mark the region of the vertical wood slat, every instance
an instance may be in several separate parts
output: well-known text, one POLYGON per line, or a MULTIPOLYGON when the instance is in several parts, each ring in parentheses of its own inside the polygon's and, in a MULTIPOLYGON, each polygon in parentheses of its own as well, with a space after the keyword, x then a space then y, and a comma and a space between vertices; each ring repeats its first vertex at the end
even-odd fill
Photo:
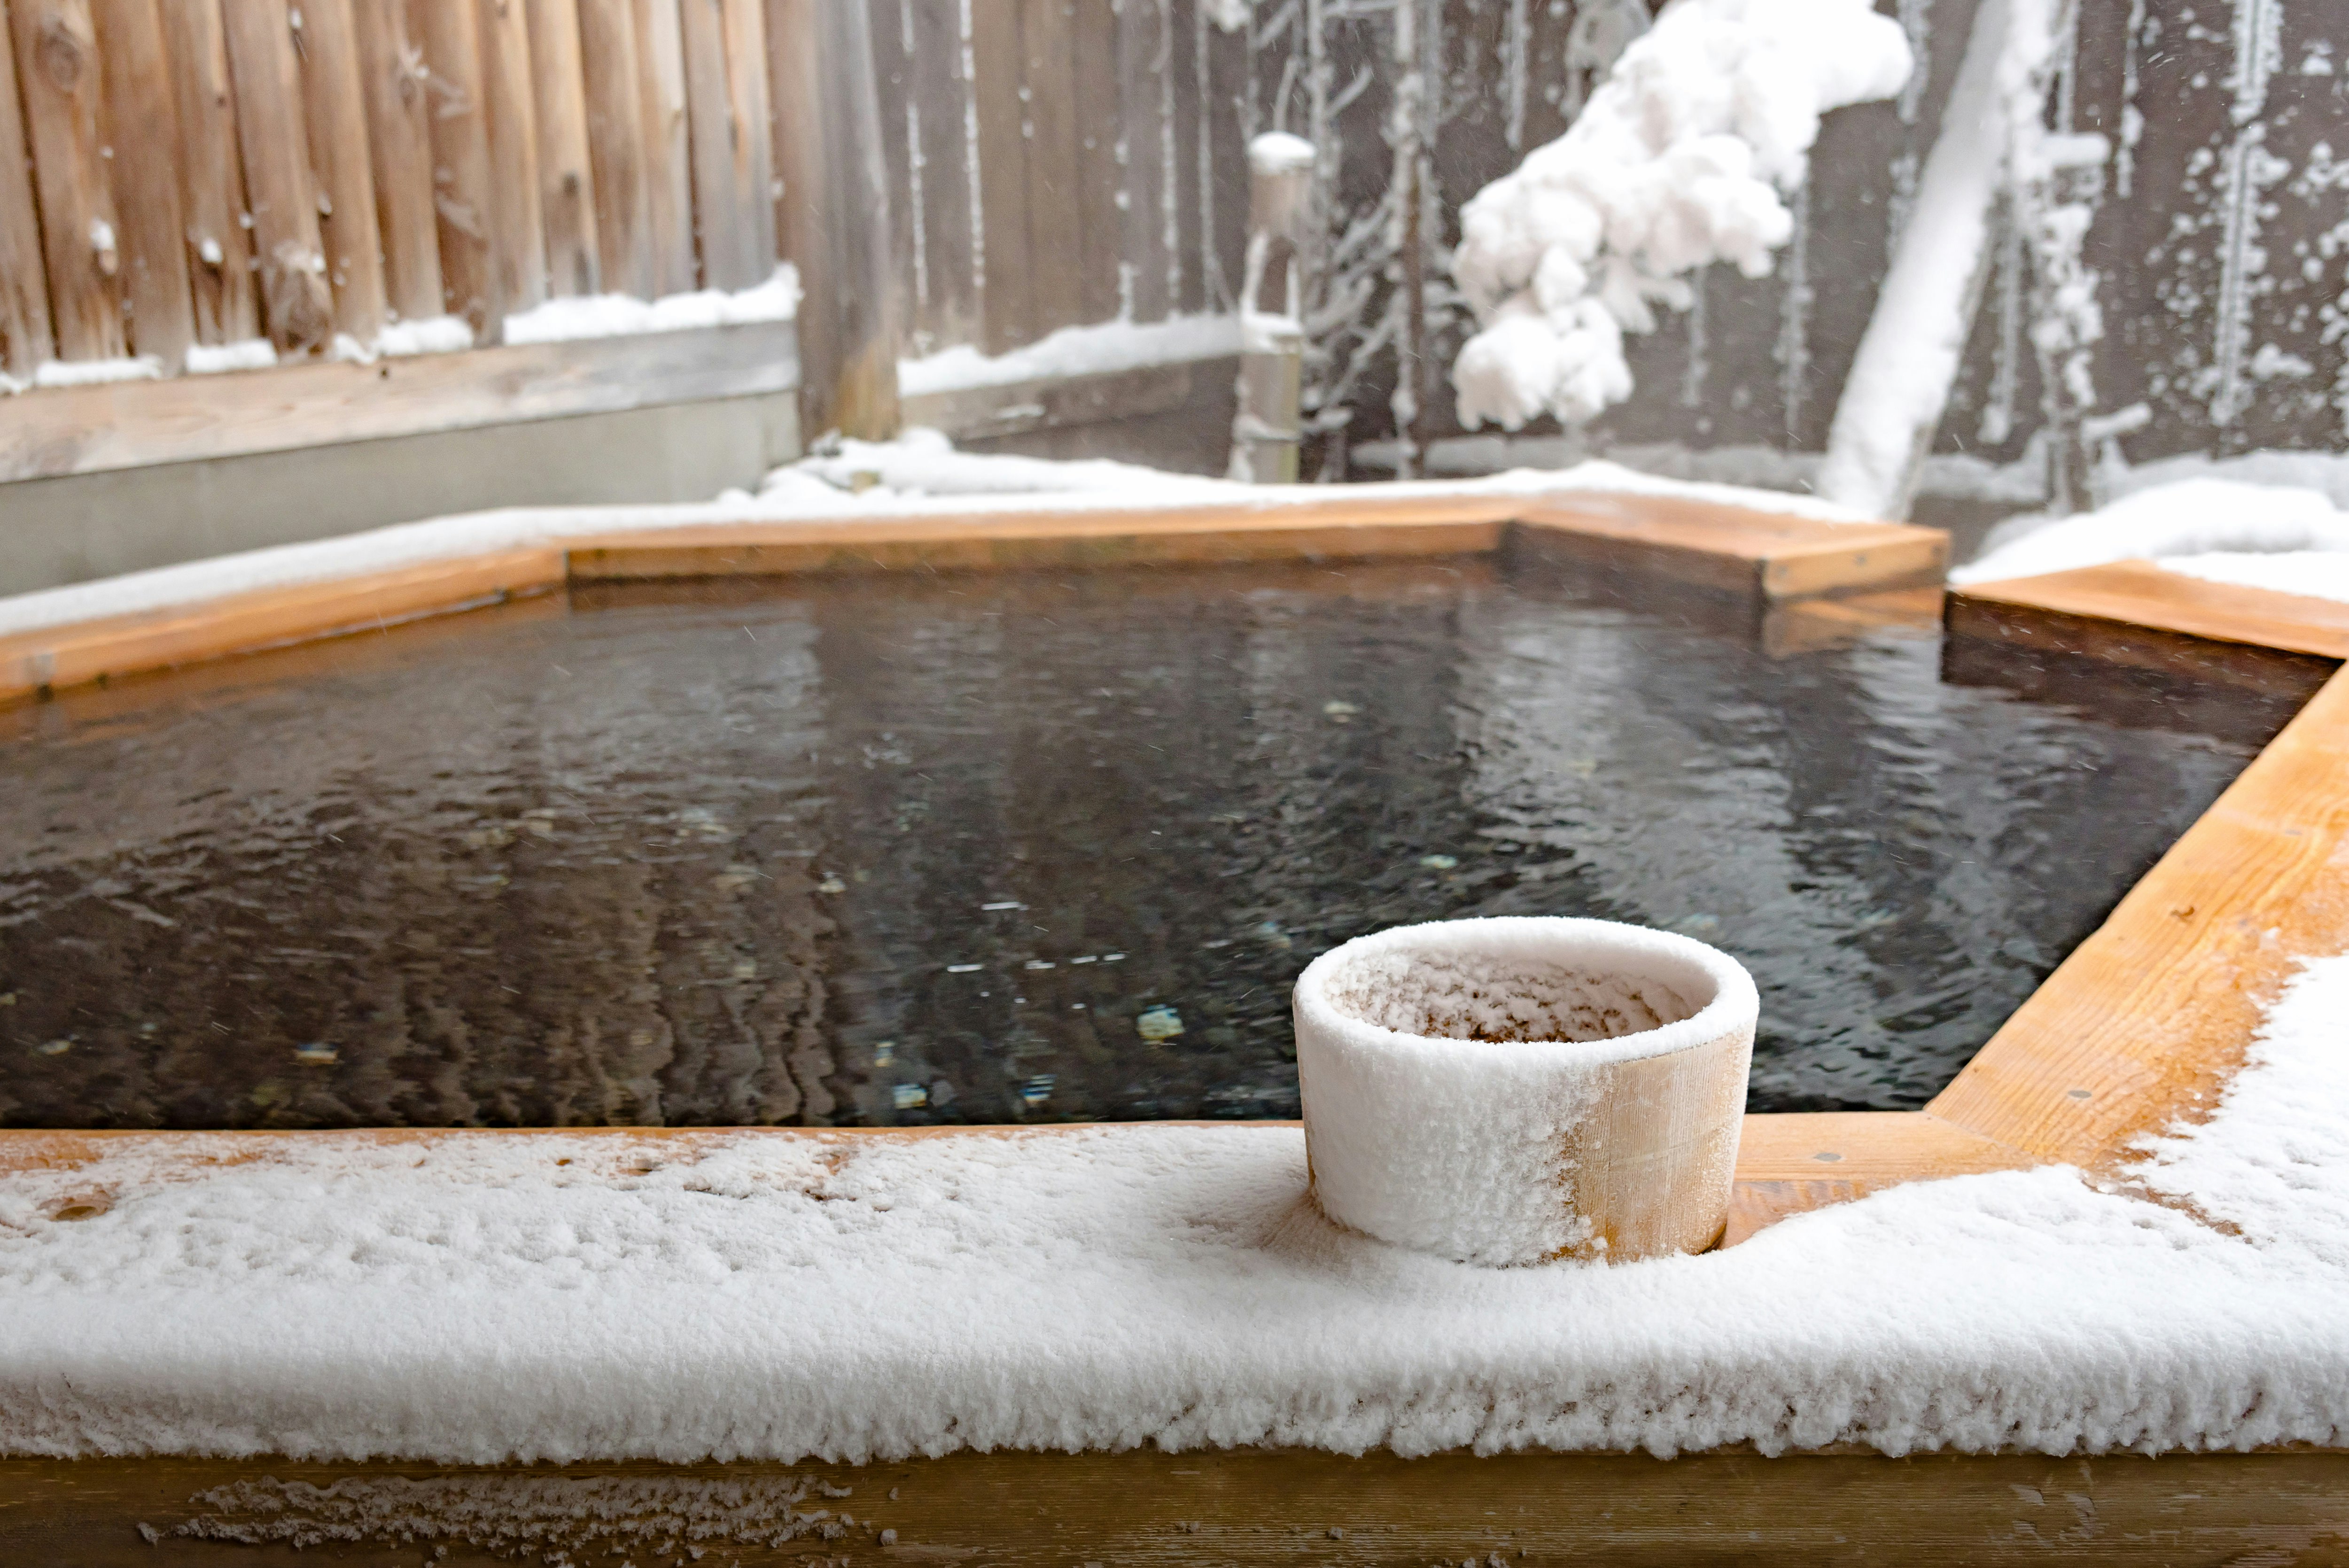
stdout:
POLYGON ((603 288, 646 298, 657 294, 651 232, 646 210, 646 168, 652 156, 644 119, 643 71, 633 8, 628 0, 579 0, 578 10, 585 134, 588 146, 598 263, 603 288))
POLYGON ((649 154, 644 171, 645 211, 650 237, 656 295, 692 291, 698 280, 691 200, 689 119, 679 0, 633 0, 642 77, 643 121, 649 154))
POLYGON ((489 139, 483 95, 477 0, 407 0, 410 36, 422 45, 435 185, 434 191, 444 310, 465 318, 481 338, 494 323, 488 223, 492 191, 489 139))
POLYGON ((1167 316, 1171 300, 1164 201, 1165 196, 1167 57, 1164 46, 1166 0, 1123 0, 1117 14, 1118 71, 1126 204, 1123 212, 1125 264, 1132 269, 1133 316, 1138 322, 1155 322, 1167 316))
POLYGON ((579 295, 601 293, 596 205, 588 136, 580 10, 577 0, 528 0, 526 12, 537 123, 539 179, 544 220, 550 291, 558 295, 579 295))
POLYGON ((311 165, 318 187, 321 237, 338 329, 362 345, 372 344, 385 325, 387 303, 382 240, 375 190, 360 53, 352 0, 298 0, 299 25, 294 35, 298 47, 311 165))
POLYGON ((1078 238, 1081 246, 1081 320, 1099 323, 1117 316, 1122 305, 1121 262, 1123 244, 1117 139, 1120 132, 1117 17, 1108 7, 1081 3, 1074 7, 1073 73, 1078 193, 1078 238))
POLYGON ((5 15, 0 15, 0 368, 24 379, 56 356, 56 344, 51 324, 37 209, 33 191, 29 154, 24 138, 24 119, 18 97, 14 34, 5 15))
POLYGON ((490 332, 499 335, 503 317, 542 304, 548 294, 547 239, 541 193, 537 121, 525 0, 480 0, 481 69, 491 163, 491 199, 487 212, 492 284, 490 332))
POLYGON ((179 145, 171 79, 158 0, 97 0, 93 8, 103 87, 101 128, 106 165, 119 215, 121 280, 129 304, 127 329, 132 352, 155 359, 169 375, 181 372, 196 335, 177 167, 161 149, 179 145))
POLYGON ((333 328, 333 302, 326 280, 301 88, 286 0, 223 0, 222 13, 269 336, 281 353, 304 353, 325 345, 333 328))
POLYGON ((694 218, 699 238, 705 286, 736 291, 763 282, 775 269, 773 168, 766 80, 768 53, 760 0, 680 0, 689 122, 694 218))
POLYGON ((1198 68, 1199 0, 1165 0, 1170 14, 1172 46, 1168 65, 1173 110, 1168 132, 1174 145, 1172 175, 1176 219, 1172 259, 1175 269, 1175 309, 1192 315, 1208 308, 1205 274, 1200 263, 1206 225, 1198 158, 1201 116, 1198 68))
POLYGON ((445 314, 434 185, 429 98, 422 47, 412 39, 403 0, 352 0, 388 307, 406 320, 422 319, 445 314))
MULTIPOLYGON (((919 187, 913 135, 920 108, 913 103, 914 76, 908 47, 910 26, 907 0, 851 0, 865 7, 872 57, 872 74, 877 88, 878 127, 886 180, 889 224, 894 253, 890 259, 893 291, 911 319, 917 308, 916 259, 912 238, 916 229, 913 206, 919 187)), ((788 185, 791 167, 785 158, 783 96, 779 74, 771 82, 776 133, 775 170, 779 185, 788 185)), ((774 34, 778 7, 770 10, 769 30, 771 57, 781 57, 774 34)), ((789 226, 779 210, 778 240, 788 239, 789 226)))
POLYGON ((1027 152, 1021 90, 1023 49, 1020 37, 1020 7, 1006 0, 974 10, 972 44, 982 213, 984 346, 988 353, 1000 353, 1031 341, 1036 335, 1028 204, 1027 152))
POLYGON ((177 157, 196 335, 200 343, 216 345, 249 340, 261 335, 251 237, 245 223, 245 191, 220 0, 166 0, 161 7, 179 131, 177 157))
POLYGON ((57 352, 67 361, 123 356, 128 343, 120 306, 118 222, 100 150, 99 102, 102 91, 94 26, 87 0, 9 0, 26 127, 31 145, 57 352))
POLYGON ((1024 95, 1030 267, 1034 274, 1032 330, 1040 335, 1082 320, 1084 306, 1078 182, 1079 163, 1074 108, 1073 32, 1071 0, 1020 0, 1021 68, 1024 95))
POLYGON ((919 237, 926 290, 912 325, 936 347, 977 341, 982 333, 969 162, 968 112, 971 85, 966 77, 959 0, 903 0, 911 9, 914 32, 908 57, 913 84, 909 99, 917 111, 922 180, 919 237))

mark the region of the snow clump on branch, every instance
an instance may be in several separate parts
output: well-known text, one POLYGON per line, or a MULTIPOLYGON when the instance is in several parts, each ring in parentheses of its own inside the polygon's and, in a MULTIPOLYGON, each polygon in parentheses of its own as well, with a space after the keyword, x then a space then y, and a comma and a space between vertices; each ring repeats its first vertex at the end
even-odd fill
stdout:
POLYGON ((1653 304, 1686 309, 1693 294, 1684 274, 1713 262, 1731 262, 1750 278, 1769 273, 1773 252, 1792 235, 1792 219, 1781 195, 1800 187, 1822 115, 1834 108, 1896 95, 1914 63, 1901 27, 1860 0, 1677 0, 1625 51, 1566 135, 1533 151, 1519 169, 1489 185, 1466 205, 1454 275, 1476 312, 1481 329, 1464 347, 1452 372, 1464 426, 1491 421, 1513 430, 1547 411, 1570 422, 1587 421, 1632 392, 1622 334, 1653 330, 1653 304))

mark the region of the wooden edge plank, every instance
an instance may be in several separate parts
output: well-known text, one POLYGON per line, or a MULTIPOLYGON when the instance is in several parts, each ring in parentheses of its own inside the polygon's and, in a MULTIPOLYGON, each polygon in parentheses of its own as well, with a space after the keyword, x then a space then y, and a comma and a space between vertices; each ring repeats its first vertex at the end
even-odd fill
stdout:
POLYGON ((2200 638, 2349 660, 2349 603, 2213 582, 2163 570, 2150 561, 2132 560, 2032 577, 1970 584, 1951 590, 1953 612, 1961 605, 1981 605, 2034 611, 2160 630, 2200 638))
POLYGON ((563 583, 561 551, 542 547, 406 568, 364 578, 254 591, 191 606, 57 627, 0 638, 0 702, 51 690, 290 643, 381 628, 397 622, 553 589, 563 583))
POLYGON ((2271 1001, 2304 957, 2349 952, 2349 676, 2336 675, 2123 899, 2105 924, 2072 952, 1927 1109, 1948 1121, 2039 1156, 2108 1171, 2127 1163, 2142 1137, 2198 1118, 2214 1108, 2271 1001))
POLYGON ((1537 546, 1637 566, 1689 582, 1782 600, 1832 593, 1938 583, 1947 568, 1948 535, 1942 531, 1894 523, 1838 522, 1729 506, 1688 497, 1627 492, 1588 492, 1547 499, 1525 510, 1518 521, 1525 536, 1537 546))

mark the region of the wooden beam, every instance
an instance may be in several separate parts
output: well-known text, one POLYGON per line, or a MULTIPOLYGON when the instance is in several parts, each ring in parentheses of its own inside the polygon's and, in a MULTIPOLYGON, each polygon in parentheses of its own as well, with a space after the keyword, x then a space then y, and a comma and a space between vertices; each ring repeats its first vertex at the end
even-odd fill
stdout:
POLYGON ((1972 584, 1952 591, 1953 606, 1982 606, 2069 616, 2119 625, 2146 627, 2209 640, 2349 660, 2349 603, 2205 580, 2167 571, 2140 559, 2033 577, 1972 584))
POLYGON ((959 440, 978 439, 1171 412, 1228 391, 1238 368, 1236 357, 1227 356, 1154 366, 1129 370, 962 388, 906 397, 902 401, 905 424, 937 429, 959 440))
POLYGON ((488 341, 502 313, 495 307, 491 256, 490 207, 495 200, 481 49, 480 0, 405 0, 410 37, 420 43, 434 173, 440 263, 445 310, 470 322, 478 341, 488 341))
POLYGON ((428 67, 423 46, 410 32, 408 9, 401 0, 352 0, 388 306, 404 320, 421 320, 447 314, 440 252, 428 67))
POLYGON ((0 428, 0 483, 229 457, 718 398, 788 392, 797 387, 792 326, 779 323, 509 347, 386 360, 372 366, 325 363, 280 367, 267 375, 178 382, 129 382, 53 389, 11 401, 0 428))
POLYGON ((693 209, 706 287, 732 291, 753 286, 771 276, 777 257, 772 198, 773 170, 764 21, 758 0, 680 0, 688 107, 689 111, 693 209))
POLYGON ((319 228, 318 196, 309 162, 310 143, 286 0, 223 0, 222 14, 237 110, 237 121, 269 335, 281 355, 303 355, 325 346, 334 328, 334 312, 319 228))
POLYGON ((294 35, 300 61, 311 166, 317 182, 321 240, 338 329, 361 345, 373 345, 386 325, 387 300, 383 239, 374 181, 361 50, 351 0, 299 0, 300 26, 294 35))
POLYGON ((121 225, 119 240, 123 280, 129 305, 129 335, 133 352, 155 358, 167 375, 181 372, 196 333, 177 159, 164 151, 181 145, 172 76, 159 0, 98 0, 94 10, 104 82, 102 130, 112 156, 107 160, 121 225))
POLYGON ((643 69, 631 0, 579 0, 577 14, 585 111, 599 272, 604 289, 649 299, 657 294, 647 201, 647 170, 653 155, 645 123, 643 69))
POLYGON ((0 368, 26 380, 39 366, 56 357, 56 343, 51 323, 38 213, 33 191, 31 157, 25 139, 25 120, 17 89, 15 32, 0 15, 0 368))
POLYGON ((689 110, 678 0, 632 0, 643 78, 643 119, 650 154, 645 166, 646 215, 652 237, 656 295, 695 290, 701 276, 694 240, 690 159, 689 110))
POLYGON ((1899 524, 1828 522, 1788 514, 1752 511, 1671 496, 1593 491, 1554 497, 1528 508, 1521 520, 1526 547, 1638 567, 1699 585, 1778 600, 1862 588, 1879 589, 1939 582, 1947 566, 1948 541, 1943 531, 1899 524))
POLYGON ((537 118, 541 199, 545 222, 549 289, 555 295, 588 295, 603 292, 595 196, 588 134, 579 0, 527 0, 527 19, 537 118))
POLYGON ((1845 1202, 1909 1181, 2029 1167, 2041 1162, 2034 1156, 1923 1112, 1750 1114, 1744 1119, 1727 1229, 1720 1245, 1733 1246, 1792 1214, 1845 1202))
POLYGON ((119 358, 129 349, 121 305, 119 223, 101 150, 100 119, 101 76, 96 34, 88 0, 8 0, 18 79, 36 179, 57 353, 67 361, 119 358))
POLYGON ((547 235, 542 199, 536 108, 525 0, 480 0, 481 76, 490 160, 490 198, 486 225, 490 264, 489 332, 502 337, 503 317, 533 308, 548 298, 547 235))
POLYGON ((220 0, 169 0, 162 6, 179 130, 177 156, 197 341, 214 346, 256 338, 262 330, 237 124, 220 0))

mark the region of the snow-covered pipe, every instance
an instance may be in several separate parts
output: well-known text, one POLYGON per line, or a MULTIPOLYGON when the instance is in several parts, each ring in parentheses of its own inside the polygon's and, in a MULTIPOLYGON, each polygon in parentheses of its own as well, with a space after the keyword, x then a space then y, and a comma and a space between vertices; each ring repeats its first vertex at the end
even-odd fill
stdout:
POLYGON ((1312 1191, 1330 1219, 1383 1240, 1477 1264, 1512 1265, 1568 1257, 1619 1261, 1707 1249, 1724 1229, 1759 1002, 1750 975, 1726 954, 1683 936, 1601 921, 1557 917, 1506 917, 1408 925, 1350 941, 1317 959, 1299 980, 1292 1003, 1312 1191))

